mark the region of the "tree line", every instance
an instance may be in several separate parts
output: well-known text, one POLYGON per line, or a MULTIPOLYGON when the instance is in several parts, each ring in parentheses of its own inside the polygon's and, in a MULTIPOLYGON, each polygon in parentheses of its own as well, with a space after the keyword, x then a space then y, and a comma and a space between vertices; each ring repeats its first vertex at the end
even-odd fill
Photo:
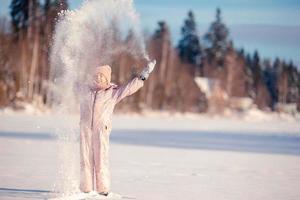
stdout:
POLYGON ((219 80, 221 89, 225 91, 229 97, 246 97, 251 98, 260 109, 269 108, 276 111, 276 105, 281 104, 296 104, 299 111, 300 95, 299 97, 300 85, 300 74, 298 68, 294 65, 292 61, 288 62, 277 57, 273 62, 269 59, 261 57, 256 49, 253 55, 248 53, 243 49, 236 49, 233 44, 233 41, 229 39, 229 30, 222 21, 221 14, 221 10, 217 7, 215 20, 211 24, 208 31, 204 34, 202 39, 199 37, 193 12, 189 12, 182 28, 182 38, 179 42, 177 48, 179 51, 179 55, 182 61, 191 64, 195 75, 212 78, 219 80))
MULTIPOLYGON (((216 11, 216 17, 205 34, 199 34, 197 24, 193 12, 189 11, 187 17, 184 21, 181 30, 181 37, 177 44, 172 44, 169 26, 165 21, 160 21, 155 31, 146 38, 147 49, 151 57, 157 59, 157 67, 154 73, 145 84, 144 89, 139 91, 138 94, 127 99, 116 109, 123 110, 132 110, 139 111, 146 109, 177 111, 206 112, 212 103, 223 108, 228 107, 228 99, 237 98, 250 98, 258 108, 263 109, 277 110, 278 105, 293 104, 300 108, 300 72, 293 63, 277 58, 273 61, 261 57, 256 50, 253 55, 248 53, 243 49, 236 49, 233 42, 229 37, 229 30, 222 20, 221 11, 218 7, 216 11), (202 77, 219 82, 216 94, 210 97, 198 87, 195 81, 195 77, 202 77)), ((10 6, 10 21, 3 16, 0 20, 0 107, 9 106, 18 107, 20 102, 28 102, 40 106, 51 105, 51 100, 48 96, 49 74, 50 69, 49 58, 50 47, 55 26, 55 21, 59 12, 68 8, 68 2, 64 0, 12 0, 10 6)), ((109 63, 113 69, 112 80, 118 84, 122 84, 137 74, 139 70, 130 66, 142 65, 143 61, 125 52, 121 52, 109 63)), ((124 43, 134 42, 134 35, 129 35, 123 42, 119 37, 115 40, 124 43)))

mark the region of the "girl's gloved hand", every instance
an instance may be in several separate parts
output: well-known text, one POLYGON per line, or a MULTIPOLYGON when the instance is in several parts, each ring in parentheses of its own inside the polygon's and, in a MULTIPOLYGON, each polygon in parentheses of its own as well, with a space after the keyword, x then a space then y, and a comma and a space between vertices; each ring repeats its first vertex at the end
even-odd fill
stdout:
POLYGON ((147 80, 150 74, 154 69, 156 64, 156 60, 154 60, 148 63, 148 64, 142 72, 141 71, 140 78, 142 80, 147 80))

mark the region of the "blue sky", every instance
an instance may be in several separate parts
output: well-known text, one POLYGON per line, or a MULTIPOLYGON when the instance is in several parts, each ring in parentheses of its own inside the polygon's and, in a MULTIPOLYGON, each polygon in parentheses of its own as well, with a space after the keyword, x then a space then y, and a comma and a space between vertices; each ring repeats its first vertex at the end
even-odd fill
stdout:
MULTIPOLYGON (((136 8, 140 15, 142 27, 145 31, 152 33, 157 26, 157 21, 161 20, 165 20, 170 27, 175 45, 180 36, 180 28, 188 10, 192 9, 196 17, 199 29, 199 34, 203 35, 206 31, 210 22, 214 20, 216 7, 221 7, 223 19, 230 29, 230 35, 237 47, 244 47, 249 52, 253 52, 256 48, 265 57, 273 58, 278 56, 287 60, 292 60, 300 66, 300 0, 134 0, 136 8)), ((0 14, 4 15, 8 15, 8 6, 11 0, 1 0, 0 14)), ((70 8, 73 9, 78 8, 83 0, 69 0, 70 8)))

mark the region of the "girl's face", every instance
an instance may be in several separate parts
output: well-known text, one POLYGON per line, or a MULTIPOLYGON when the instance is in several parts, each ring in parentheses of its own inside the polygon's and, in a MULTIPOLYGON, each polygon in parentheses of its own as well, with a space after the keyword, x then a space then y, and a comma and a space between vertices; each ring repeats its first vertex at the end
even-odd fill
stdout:
POLYGON ((94 77, 94 80, 96 85, 101 88, 106 88, 108 85, 108 81, 105 76, 101 73, 98 73, 100 74, 96 74, 94 77))

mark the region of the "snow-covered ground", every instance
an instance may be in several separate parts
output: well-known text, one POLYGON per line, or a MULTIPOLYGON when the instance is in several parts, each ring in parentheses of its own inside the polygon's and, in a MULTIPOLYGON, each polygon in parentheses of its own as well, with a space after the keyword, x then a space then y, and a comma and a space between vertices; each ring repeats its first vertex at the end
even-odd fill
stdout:
MULTIPOLYGON (((296 200, 300 199, 300 119, 286 116, 269 116, 253 112, 245 116, 225 117, 210 117, 206 115, 192 115, 148 114, 143 116, 139 115, 114 115, 113 130, 111 137, 111 152, 112 190, 125 196, 141 200, 184 199, 227 200, 268 200, 296 200)), ((54 133, 55 127, 61 127, 67 118, 69 124, 77 124, 78 116, 62 116, 54 114, 46 114, 30 115, 23 113, 2 113, 0 115, 0 199, 6 200, 13 199, 45 199, 58 195, 53 191, 60 176, 59 170, 60 162, 57 156, 59 152, 57 139, 54 133)), ((78 160, 78 150, 73 153, 78 160)))

